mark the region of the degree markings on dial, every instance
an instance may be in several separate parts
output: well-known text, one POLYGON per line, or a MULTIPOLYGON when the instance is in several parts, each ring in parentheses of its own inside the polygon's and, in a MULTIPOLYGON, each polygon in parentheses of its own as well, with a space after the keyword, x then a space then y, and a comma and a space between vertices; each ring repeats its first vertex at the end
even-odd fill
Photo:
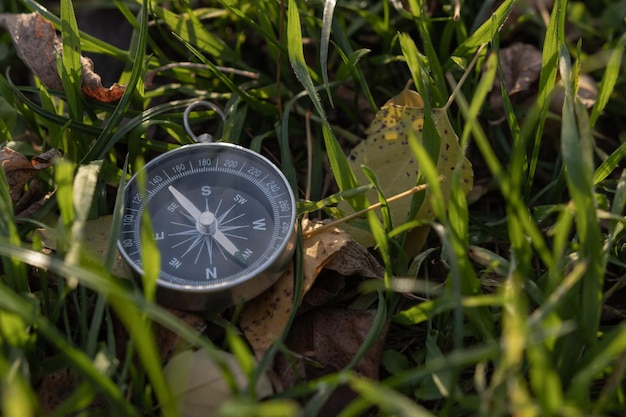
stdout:
POLYGON ((275 199, 283 196, 287 193, 282 193, 280 194, 268 196, 269 199, 275 199))

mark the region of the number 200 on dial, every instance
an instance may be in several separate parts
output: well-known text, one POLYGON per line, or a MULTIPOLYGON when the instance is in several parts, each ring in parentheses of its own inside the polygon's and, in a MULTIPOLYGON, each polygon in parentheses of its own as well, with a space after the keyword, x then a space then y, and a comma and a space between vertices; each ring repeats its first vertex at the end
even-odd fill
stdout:
POLYGON ((266 158, 250 150, 228 143, 189 144, 154 159, 144 166, 145 190, 141 190, 137 175, 133 176, 126 186, 122 225, 118 246, 124 258, 139 275, 143 273, 142 260, 141 223, 142 216, 150 216, 155 241, 160 252, 160 267, 157 296, 161 303, 188 310, 218 310, 257 295, 273 283, 293 253, 295 215, 295 198, 287 181, 281 171, 266 158))

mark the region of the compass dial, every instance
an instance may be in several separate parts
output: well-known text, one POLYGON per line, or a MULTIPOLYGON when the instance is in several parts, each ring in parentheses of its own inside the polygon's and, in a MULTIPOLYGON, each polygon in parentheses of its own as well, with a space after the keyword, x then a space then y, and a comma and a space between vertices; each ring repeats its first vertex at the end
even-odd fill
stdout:
POLYGON ((126 186, 123 223, 118 245, 123 255, 137 273, 142 274, 141 216, 149 215, 153 226, 154 239, 161 253, 158 299, 163 303, 190 310, 217 309, 253 297, 271 285, 280 270, 290 258, 293 251, 295 212, 295 198, 287 181, 279 169, 262 156, 239 146, 223 143, 188 145, 161 155, 144 166, 146 182, 144 193, 140 188, 135 175, 126 186))

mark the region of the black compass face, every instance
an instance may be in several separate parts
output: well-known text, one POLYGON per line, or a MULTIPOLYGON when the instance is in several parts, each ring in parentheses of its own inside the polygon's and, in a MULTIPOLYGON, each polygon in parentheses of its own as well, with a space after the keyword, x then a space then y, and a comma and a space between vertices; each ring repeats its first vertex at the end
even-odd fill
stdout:
POLYGON ((222 143, 188 145, 162 155, 144 166, 145 191, 140 190, 136 175, 128 182, 125 192, 125 203, 122 228, 118 245, 124 257, 138 273, 142 273, 141 258, 141 216, 150 215, 155 241, 160 251, 161 259, 159 285, 184 292, 210 292, 234 286, 254 278, 275 264, 290 248, 294 231, 295 213, 295 199, 287 181, 279 170, 265 158, 247 149, 222 143))

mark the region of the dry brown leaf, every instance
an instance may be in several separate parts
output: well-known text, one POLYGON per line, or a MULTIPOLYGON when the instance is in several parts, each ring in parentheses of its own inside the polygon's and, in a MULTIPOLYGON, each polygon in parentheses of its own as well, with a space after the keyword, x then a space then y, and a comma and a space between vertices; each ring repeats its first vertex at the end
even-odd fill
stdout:
MULTIPOLYGON (((577 98, 586 109, 591 109, 595 104, 598 94, 598 86, 594 79, 589 74, 582 74, 579 76, 578 83, 577 98)), ((550 110, 557 114, 561 114, 563 109, 563 105, 565 98, 565 89, 563 85, 563 80, 559 79, 555 86, 550 104, 550 110)))
MULTIPOLYGON (((36 392, 44 415, 50 415, 62 404, 69 399, 78 387, 78 382, 74 370, 67 368, 62 370, 49 374, 43 376, 37 388, 36 392)), ((87 408, 88 410, 105 409, 107 404, 103 395, 97 394, 90 402, 87 408)), ((78 415, 78 411, 71 416, 78 415)))
MULTIPOLYGON (((538 81, 542 64, 542 53, 535 46, 522 43, 515 43, 505 48, 502 48, 499 53, 503 79, 508 95, 511 96, 519 95, 525 97, 536 92, 535 83, 538 81)), ((503 100, 500 85, 500 80, 496 78, 490 97, 490 103, 493 109, 499 113, 504 114, 503 100)))
MULTIPOLYGON (((54 90, 63 90, 62 82, 57 69, 57 57, 62 54, 62 43, 56 33, 54 26, 37 12, 25 14, 0 14, 0 26, 8 31, 12 39, 19 57, 41 81, 47 87, 54 90)), ((117 102, 125 91, 125 87, 116 83, 110 88, 103 87, 100 76, 93 71, 93 62, 88 58, 81 56, 82 69, 81 88, 84 94, 90 97, 103 102, 117 102)))
POLYGON ((84 95, 104 103, 114 103, 120 100, 126 89, 126 86, 115 83, 109 88, 103 87, 100 75, 95 72, 93 62, 88 58, 83 57, 81 58, 83 69, 81 80, 81 90, 84 95))
POLYGON ((325 267, 325 269, 333 270, 344 276, 357 275, 366 278, 379 278, 383 276, 385 272, 384 268, 364 247, 353 240, 348 240, 337 254, 333 256, 325 267))
MULTIPOLYGON (((189 343, 177 333, 161 325, 155 324, 155 336, 160 357, 164 364, 170 360, 172 356, 186 349, 190 348, 189 343)), ((207 326, 206 320, 201 316, 194 313, 172 308, 165 307, 169 312, 180 319, 200 333, 204 332, 207 326)))
POLYGON ((9 187, 9 191, 12 202, 16 204, 24 194, 24 188, 38 171, 46 168, 52 165, 56 157, 60 157, 59 151, 52 149, 34 158, 30 161, 22 154, 4 146, 0 151, 0 162, 4 171, 9 187))
MULTIPOLYGON (((353 241, 349 235, 340 229, 334 228, 325 231, 304 240, 303 279, 303 296, 308 293, 322 270, 332 265, 335 270, 340 270, 342 274, 347 276, 357 274, 368 277, 377 276, 382 276, 382 268, 378 265, 373 257, 367 258, 367 250, 361 247, 361 252, 357 249, 360 245, 353 241), (348 262, 347 259, 352 255, 357 256, 362 262, 348 262), (337 262, 332 262, 336 256, 341 256, 337 262), (345 251, 345 256, 340 254, 345 251)), ((270 289, 247 303, 242 310, 240 325, 256 354, 260 356, 268 349, 276 338, 283 332, 293 308, 293 293, 294 289, 293 276, 293 268, 289 268, 270 289)), ((304 226, 305 231, 321 227, 322 223, 306 222, 304 226)))
MULTIPOLYGON (((303 381, 309 381, 343 369, 351 362, 364 342, 373 324, 376 314, 376 310, 358 310, 327 308, 316 309, 297 318, 286 340, 287 348, 301 356, 295 358, 277 357, 275 369, 284 387, 288 389, 303 381)), ((378 371, 381 359, 386 332, 386 326, 376 342, 355 366, 354 371, 361 375, 371 379, 378 379, 378 371)), ((345 387, 335 392, 327 402, 319 415, 337 415, 355 395, 345 387)))
POLYGON ((62 90, 62 83, 57 70, 56 59, 62 48, 53 25, 36 12, 27 14, 0 14, 0 26, 6 29, 10 34, 15 46, 18 55, 22 60, 49 89, 62 90))

